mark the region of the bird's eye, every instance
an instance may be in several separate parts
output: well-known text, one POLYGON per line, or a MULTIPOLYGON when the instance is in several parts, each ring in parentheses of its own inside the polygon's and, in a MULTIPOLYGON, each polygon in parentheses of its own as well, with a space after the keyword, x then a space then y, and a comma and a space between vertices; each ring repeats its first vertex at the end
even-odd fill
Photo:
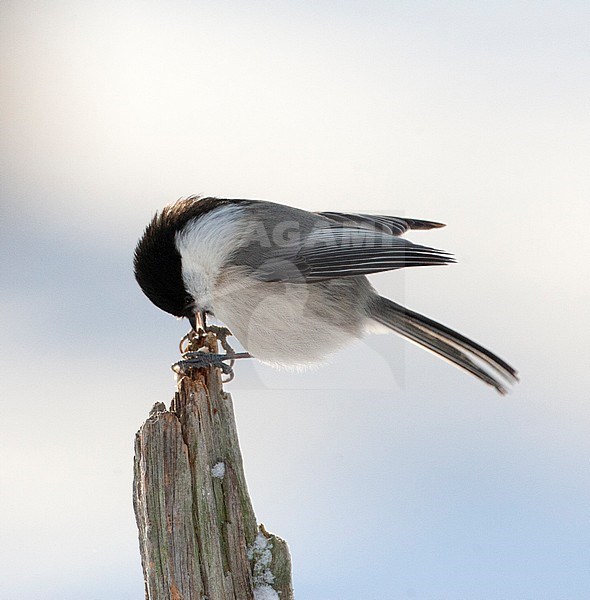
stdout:
POLYGON ((194 299, 190 296, 186 295, 184 299, 184 305, 187 307, 189 307, 193 305, 194 303, 194 299))

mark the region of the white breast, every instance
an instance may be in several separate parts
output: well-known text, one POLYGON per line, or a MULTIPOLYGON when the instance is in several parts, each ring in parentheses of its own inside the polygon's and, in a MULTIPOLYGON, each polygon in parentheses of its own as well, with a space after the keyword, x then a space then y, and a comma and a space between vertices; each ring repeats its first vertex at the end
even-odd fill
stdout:
POLYGON ((329 285, 331 292, 327 292, 325 283, 299 284, 257 281, 242 267, 227 266, 219 276, 214 291, 215 316, 225 324, 244 347, 258 359, 271 365, 297 369, 326 361, 328 356, 362 334, 366 320, 365 301, 357 301, 357 296, 351 295, 348 282, 336 281, 329 285), (340 286, 341 295, 336 294, 340 286))
POLYGON ((176 246, 182 258, 182 275, 186 288, 196 301, 198 309, 215 311, 212 305, 214 284, 221 270, 226 263, 231 254, 240 244, 246 233, 240 225, 240 219, 243 208, 234 204, 219 207, 188 223, 186 227, 176 235, 176 246))

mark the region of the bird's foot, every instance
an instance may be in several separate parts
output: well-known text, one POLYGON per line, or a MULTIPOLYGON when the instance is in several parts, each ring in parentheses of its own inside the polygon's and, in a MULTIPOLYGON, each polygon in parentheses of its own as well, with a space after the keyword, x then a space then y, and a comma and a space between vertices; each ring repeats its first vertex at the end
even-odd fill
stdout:
POLYGON ((228 337, 232 335, 231 331, 227 328, 222 326, 206 325, 205 330, 206 333, 213 333, 223 348, 227 353, 233 353, 235 352, 227 340, 228 337))
POLYGON ((228 343, 227 338, 232 335, 231 331, 226 327, 213 325, 208 324, 206 318, 207 312, 200 312, 195 315, 194 327, 180 340, 180 350, 181 354, 193 349, 198 349, 207 343, 208 334, 213 334, 220 343, 227 353, 234 352, 233 348, 228 343))
POLYGON ((234 378, 233 368, 236 358, 252 358, 248 352, 236 353, 227 340, 228 337, 232 335, 229 329, 225 327, 206 324, 206 313, 198 313, 197 328, 192 330, 181 339, 179 349, 183 358, 172 366, 172 370, 181 375, 190 375, 193 369, 204 368, 214 366, 221 369, 228 377, 222 383, 227 383, 234 378), (218 341, 225 350, 225 354, 216 353, 218 341), (228 365, 223 361, 229 361, 228 365))
POLYGON ((245 358, 251 358, 250 354, 245 352, 241 353, 237 353, 232 351, 225 354, 218 354, 200 351, 189 351, 183 353, 181 360, 171 366, 172 370, 179 375, 190 375, 193 369, 197 369, 211 367, 216 367, 229 377, 222 382, 226 383, 230 381, 234 378, 233 366, 236 359, 245 358), (223 361, 231 361, 228 365, 223 361))

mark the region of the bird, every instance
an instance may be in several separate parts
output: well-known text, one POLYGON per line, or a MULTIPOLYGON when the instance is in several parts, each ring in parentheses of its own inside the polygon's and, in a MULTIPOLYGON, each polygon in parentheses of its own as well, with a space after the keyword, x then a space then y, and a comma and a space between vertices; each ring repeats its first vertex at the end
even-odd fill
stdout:
POLYGON ((505 394, 518 379, 517 371, 505 361, 479 344, 450 328, 378 294, 366 277, 370 274, 404 268, 445 265, 455 262, 453 256, 447 252, 412 242, 401 236, 411 230, 430 230, 444 227, 444 223, 401 217, 342 212, 312 212, 264 200, 190 196, 169 204, 155 214, 136 245, 133 262, 135 278, 147 298, 160 309, 180 318, 187 318, 194 330, 210 316, 223 323, 247 351, 259 361, 279 368, 300 369, 325 362, 333 354, 365 333, 385 328, 428 350, 505 394))

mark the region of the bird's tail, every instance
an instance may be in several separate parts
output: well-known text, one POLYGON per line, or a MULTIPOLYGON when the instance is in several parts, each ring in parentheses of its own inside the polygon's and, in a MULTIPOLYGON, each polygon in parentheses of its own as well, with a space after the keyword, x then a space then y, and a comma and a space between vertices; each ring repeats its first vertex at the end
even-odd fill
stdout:
POLYGON ((376 321, 386 326, 402 336, 429 350, 468 372, 493 387, 501 394, 506 394, 508 390, 507 384, 513 384, 518 380, 517 371, 496 355, 473 341, 447 327, 420 314, 412 311, 385 298, 377 296, 371 307, 371 317, 376 321))

